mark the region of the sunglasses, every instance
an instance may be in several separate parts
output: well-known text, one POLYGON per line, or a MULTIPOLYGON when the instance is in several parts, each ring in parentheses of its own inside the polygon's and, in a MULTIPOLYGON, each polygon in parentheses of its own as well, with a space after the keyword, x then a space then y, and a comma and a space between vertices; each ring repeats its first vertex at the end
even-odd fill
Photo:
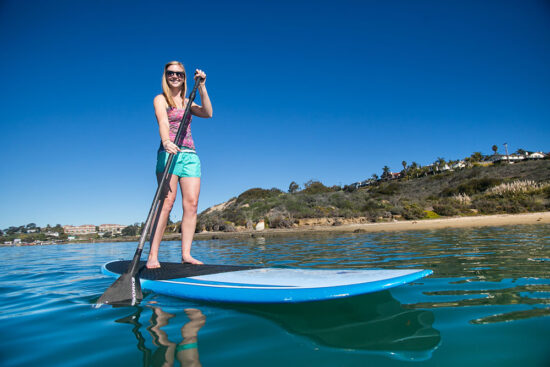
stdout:
POLYGON ((185 73, 183 72, 179 72, 167 70, 166 72, 166 76, 169 77, 176 75, 178 77, 182 79, 185 78, 185 73))

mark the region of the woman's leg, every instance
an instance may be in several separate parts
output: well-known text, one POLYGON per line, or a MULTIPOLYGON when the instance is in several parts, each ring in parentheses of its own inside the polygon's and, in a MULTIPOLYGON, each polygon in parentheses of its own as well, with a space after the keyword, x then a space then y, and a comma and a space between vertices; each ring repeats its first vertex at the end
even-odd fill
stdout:
MULTIPOLYGON (((150 249, 147 264, 147 268, 156 268, 160 267, 158 259, 158 251, 167 223, 169 216, 177 195, 178 176, 171 174, 169 184, 169 189, 161 201, 160 213, 157 214, 158 219, 150 249)), ((163 173, 157 173, 157 177, 159 181, 163 173)))
POLYGON ((181 228, 182 232, 182 261, 194 264, 202 264, 202 262, 193 258, 190 252, 196 226, 198 201, 200 190, 200 177, 180 177, 180 185, 182 193, 183 211, 183 215, 181 228))

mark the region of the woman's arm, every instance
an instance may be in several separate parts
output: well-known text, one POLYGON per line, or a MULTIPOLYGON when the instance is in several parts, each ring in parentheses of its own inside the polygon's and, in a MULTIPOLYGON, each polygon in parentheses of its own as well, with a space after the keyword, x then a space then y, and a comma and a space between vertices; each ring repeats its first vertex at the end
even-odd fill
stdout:
POLYGON ((166 109, 166 103, 165 99, 163 95, 157 95, 154 100, 155 113, 159 127, 159 132, 163 147, 168 153, 175 154, 181 150, 170 140, 169 131, 169 124, 168 117, 166 109))
POLYGON ((213 112, 212 105, 207 92, 205 84, 206 74, 201 70, 197 69, 195 73, 195 79, 199 77, 203 78, 198 88, 201 100, 202 106, 193 103, 191 107, 191 113, 196 116, 206 118, 212 118, 213 112))

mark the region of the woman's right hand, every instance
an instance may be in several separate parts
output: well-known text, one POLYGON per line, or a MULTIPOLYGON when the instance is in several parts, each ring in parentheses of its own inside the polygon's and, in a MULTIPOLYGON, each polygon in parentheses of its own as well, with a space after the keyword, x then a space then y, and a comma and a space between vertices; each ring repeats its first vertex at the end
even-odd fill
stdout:
POLYGON ((168 139, 165 139, 162 143, 163 146, 166 152, 167 152, 170 154, 176 154, 181 151, 178 146, 168 139))

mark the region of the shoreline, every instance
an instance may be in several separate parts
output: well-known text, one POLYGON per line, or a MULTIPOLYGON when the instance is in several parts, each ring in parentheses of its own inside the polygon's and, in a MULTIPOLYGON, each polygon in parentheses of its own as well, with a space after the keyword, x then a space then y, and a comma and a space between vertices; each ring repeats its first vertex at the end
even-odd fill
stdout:
MULTIPOLYGON (((194 234, 194 240, 227 239, 232 239, 262 237, 275 237, 344 234, 349 233, 359 233, 394 232, 428 230, 434 230, 448 228, 502 227, 500 226, 520 225, 550 224, 550 211, 544 212, 513 214, 503 214, 476 216, 440 218, 435 219, 409 220, 387 222, 343 224, 339 225, 304 225, 297 227, 282 229, 266 229, 261 231, 249 230, 233 232, 203 232, 194 234)), ((139 236, 131 238, 124 238, 94 239, 64 242, 60 244, 131 242, 139 241, 139 236)), ((180 233, 164 234, 163 241, 172 241, 181 239, 180 233)), ((34 246, 39 244, 23 244, 20 246, 34 246)), ((9 246, 0 244, 0 248, 9 246)))
MULTIPOLYGON (((285 229, 266 229, 262 231, 251 230, 236 232, 204 232, 195 234, 194 239, 198 240, 209 239, 235 238, 250 237, 263 237, 297 235, 321 234, 352 233, 396 232, 405 231, 430 230, 449 228, 497 227, 501 226, 535 224, 550 224, 550 212, 539 212, 537 213, 502 214, 478 216, 456 217, 432 219, 369 223, 353 224, 345 224, 336 226, 330 225, 325 225, 303 226, 285 229)), ((180 235, 175 236, 171 235, 169 239, 178 239, 180 235)))

